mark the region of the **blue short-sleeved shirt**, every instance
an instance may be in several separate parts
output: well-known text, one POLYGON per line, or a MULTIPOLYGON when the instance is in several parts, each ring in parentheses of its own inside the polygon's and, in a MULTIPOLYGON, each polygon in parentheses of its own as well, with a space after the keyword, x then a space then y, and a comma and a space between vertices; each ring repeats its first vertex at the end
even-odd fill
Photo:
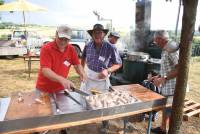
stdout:
POLYGON ((88 68, 96 72, 100 72, 104 69, 111 67, 114 64, 122 64, 122 61, 120 57, 119 53, 115 47, 106 41, 104 41, 99 49, 96 48, 93 41, 90 41, 85 47, 83 51, 83 53, 82 58, 85 59, 87 64, 88 68))

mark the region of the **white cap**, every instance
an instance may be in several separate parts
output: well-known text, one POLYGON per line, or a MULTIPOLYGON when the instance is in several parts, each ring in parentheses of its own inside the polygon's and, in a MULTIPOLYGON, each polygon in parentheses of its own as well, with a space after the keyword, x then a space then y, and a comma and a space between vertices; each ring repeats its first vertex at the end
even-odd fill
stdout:
POLYGON ((57 29, 58 37, 60 38, 64 38, 71 39, 71 37, 72 31, 70 27, 69 29, 69 27, 65 25, 60 25, 62 26, 58 26, 57 29))

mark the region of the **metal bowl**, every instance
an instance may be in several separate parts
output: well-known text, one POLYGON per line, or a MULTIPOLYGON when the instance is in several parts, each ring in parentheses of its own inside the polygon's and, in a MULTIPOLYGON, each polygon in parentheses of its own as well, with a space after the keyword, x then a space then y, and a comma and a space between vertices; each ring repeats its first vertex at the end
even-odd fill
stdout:
POLYGON ((142 52, 127 52, 126 59, 130 61, 140 61, 145 62, 149 59, 150 55, 146 53, 142 52))

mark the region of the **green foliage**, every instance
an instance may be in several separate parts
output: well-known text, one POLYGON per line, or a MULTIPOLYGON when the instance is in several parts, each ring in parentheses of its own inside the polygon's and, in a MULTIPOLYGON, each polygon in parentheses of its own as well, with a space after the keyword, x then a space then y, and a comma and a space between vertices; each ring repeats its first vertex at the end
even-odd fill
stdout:
MULTIPOLYGON (((14 29, 12 28, 16 29, 20 27, 24 27, 24 25, 22 24, 17 24, 10 22, 4 22, 0 23, 0 29, 14 29)), ((35 24, 27 24, 26 27, 32 27, 36 26, 39 27, 39 25, 35 24)))
POLYGON ((0 29, 10 29, 14 27, 18 27, 20 25, 16 24, 15 24, 11 22, 4 22, 0 23, 0 29))
POLYGON ((200 62, 200 56, 195 57, 191 58, 193 59, 193 62, 200 62))
POLYGON ((0 40, 7 40, 8 39, 8 35, 2 34, 4 35, 0 35, 0 40))
POLYGON ((4 0, 0 0, 0 5, 3 5, 4 4, 4 0))
POLYGON ((194 38, 193 36, 193 39, 192 43, 196 45, 200 45, 200 36, 195 36, 194 38))

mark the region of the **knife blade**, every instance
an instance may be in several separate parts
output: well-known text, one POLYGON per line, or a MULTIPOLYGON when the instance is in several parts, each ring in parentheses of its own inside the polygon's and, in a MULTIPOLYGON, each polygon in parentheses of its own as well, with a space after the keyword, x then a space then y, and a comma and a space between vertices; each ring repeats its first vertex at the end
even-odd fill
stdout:
POLYGON ((99 91, 94 88, 89 90, 91 91, 90 92, 94 95, 102 94, 103 93, 99 91))
POLYGON ((71 87, 71 90, 75 92, 85 96, 89 96, 89 94, 85 92, 80 90, 73 87, 71 87))
POLYGON ((70 93, 65 90, 64 91, 64 95, 68 97, 78 104, 82 106, 82 104, 69 94, 70 93))

